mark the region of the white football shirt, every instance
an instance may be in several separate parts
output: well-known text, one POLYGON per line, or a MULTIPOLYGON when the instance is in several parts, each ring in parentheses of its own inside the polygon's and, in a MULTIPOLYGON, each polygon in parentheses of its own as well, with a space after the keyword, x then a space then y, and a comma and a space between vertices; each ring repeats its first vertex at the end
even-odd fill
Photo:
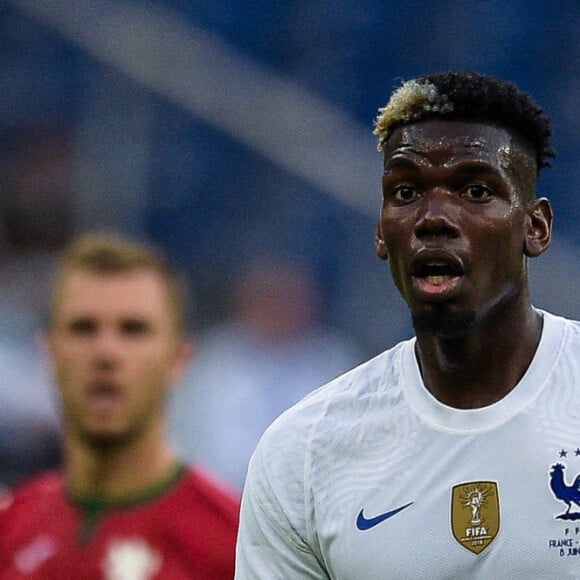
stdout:
POLYGON ((440 403, 424 388, 414 352, 415 338, 400 344, 325 385, 280 416, 265 433, 252 458, 243 496, 237 555, 236 580, 276 580, 321 579, 345 580, 450 579, 580 579, 580 476, 580 417, 580 323, 543 312, 544 322, 541 340, 531 365, 517 386, 502 400, 481 409, 459 410, 440 403))

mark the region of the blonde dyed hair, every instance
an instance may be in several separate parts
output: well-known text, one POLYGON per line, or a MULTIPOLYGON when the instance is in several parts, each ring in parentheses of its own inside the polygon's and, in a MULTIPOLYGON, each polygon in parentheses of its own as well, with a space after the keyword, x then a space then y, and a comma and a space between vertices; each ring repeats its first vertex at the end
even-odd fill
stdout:
POLYGON ((413 79, 402 84, 398 89, 394 91, 389 101, 385 107, 379 109, 379 113, 375 121, 373 134, 379 137, 377 148, 380 152, 384 150, 384 146, 390 135, 394 126, 401 123, 406 123, 419 120, 429 114, 445 114, 453 111, 453 106, 447 95, 441 93, 435 85, 425 80, 417 80, 413 79))

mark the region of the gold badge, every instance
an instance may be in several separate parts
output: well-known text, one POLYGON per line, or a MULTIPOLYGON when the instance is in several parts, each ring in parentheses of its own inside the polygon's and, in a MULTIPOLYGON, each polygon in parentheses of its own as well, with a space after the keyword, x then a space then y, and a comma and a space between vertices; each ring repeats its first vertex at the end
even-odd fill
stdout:
POLYGON ((498 487, 496 482, 488 481, 475 481, 455 485, 452 490, 451 503, 451 520, 453 536, 465 548, 476 554, 481 553, 495 538, 499 532, 500 516, 498 487))

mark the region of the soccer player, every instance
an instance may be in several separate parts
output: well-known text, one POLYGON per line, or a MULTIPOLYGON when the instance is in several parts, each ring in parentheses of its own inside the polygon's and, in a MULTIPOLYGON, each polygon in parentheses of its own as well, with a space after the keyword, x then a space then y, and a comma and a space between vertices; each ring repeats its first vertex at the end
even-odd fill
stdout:
POLYGON ((580 324, 534 308, 529 295, 527 261, 543 253, 551 242, 552 210, 548 200, 535 194, 537 176, 552 158, 550 121, 529 96, 504 80, 469 72, 452 71, 407 81, 396 90, 376 120, 375 132, 384 155, 383 202, 375 237, 377 257, 388 261, 393 278, 410 311, 416 335, 322 387, 278 418, 266 432, 252 458, 243 495, 236 567, 236 580, 329 579, 559 579, 580 577, 580 486, 574 478, 580 470, 580 324))
POLYGON ((0 579, 170 579, 224 580, 233 578, 235 545, 239 500, 201 472, 180 462, 168 444, 165 434, 165 398, 189 360, 191 347, 186 337, 181 286, 168 264, 151 248, 122 239, 90 233, 75 241, 65 252, 57 278, 45 342, 52 361, 61 404, 64 465, 61 472, 45 474, 25 484, 0 500, 0 579))

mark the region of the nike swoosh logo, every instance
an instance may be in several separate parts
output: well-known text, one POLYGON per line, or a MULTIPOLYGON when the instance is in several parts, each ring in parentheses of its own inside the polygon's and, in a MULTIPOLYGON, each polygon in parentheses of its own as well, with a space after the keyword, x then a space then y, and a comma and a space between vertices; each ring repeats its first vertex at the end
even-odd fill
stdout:
POLYGON ((402 506, 369 519, 366 518, 363 514, 364 507, 357 516, 356 526, 359 530, 363 531, 368 530, 372 528, 395 515, 413 504, 415 502, 411 502, 402 506))

